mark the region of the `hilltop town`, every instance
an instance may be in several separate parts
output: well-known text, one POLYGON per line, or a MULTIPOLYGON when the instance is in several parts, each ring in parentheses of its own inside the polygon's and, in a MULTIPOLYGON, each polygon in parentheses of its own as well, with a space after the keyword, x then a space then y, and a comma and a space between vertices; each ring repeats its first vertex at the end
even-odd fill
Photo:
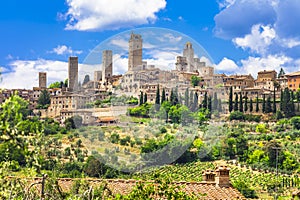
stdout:
POLYGON ((30 109, 44 117, 49 117, 54 118, 63 123, 66 118, 78 115, 82 117, 85 124, 93 123, 98 119, 99 115, 90 107, 97 101, 101 101, 107 98, 112 94, 119 96, 124 95, 140 98, 141 93, 147 97, 147 102, 154 104, 158 87, 160 92, 165 91, 165 96, 169 99, 172 89, 176 89, 180 98, 183 97, 187 89, 194 94, 197 94, 199 105, 206 94, 212 97, 217 92, 218 98, 222 100, 222 113, 229 113, 228 108, 228 101, 231 87, 234 94, 241 94, 242 98, 248 100, 276 95, 275 99, 280 97, 280 91, 286 88, 295 91, 299 88, 300 80, 300 72, 294 72, 286 75, 283 70, 278 73, 274 70, 266 70, 258 72, 256 80, 251 74, 236 74, 232 75, 220 74, 215 73, 214 67, 208 65, 195 56, 192 43, 187 42, 183 48, 182 55, 176 57, 176 62, 173 70, 164 70, 150 64, 143 60, 143 42, 142 35, 132 33, 128 42, 128 70, 122 75, 113 75, 113 52, 105 49, 102 53, 102 69, 94 71, 94 76, 92 81, 88 75, 86 80, 78 81, 78 57, 69 57, 68 64, 68 76, 66 81, 61 83, 58 87, 51 88, 47 88, 47 72, 39 72, 39 86, 29 90, 25 89, 8 89, 2 88, 0 95, 0 104, 16 92, 30 103, 30 109), (37 109, 38 104, 38 100, 43 90, 47 90, 50 94, 51 102, 47 109, 37 109), (193 77, 196 82, 192 81, 193 77))

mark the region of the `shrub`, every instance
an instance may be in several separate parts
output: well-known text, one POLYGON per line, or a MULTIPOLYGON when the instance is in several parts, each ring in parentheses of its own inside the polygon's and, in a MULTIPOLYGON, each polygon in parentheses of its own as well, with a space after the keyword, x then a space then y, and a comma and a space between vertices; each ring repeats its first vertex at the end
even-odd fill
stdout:
POLYGON ((229 119, 232 120, 245 120, 245 116, 242 112, 236 111, 231 113, 230 114, 229 119))
POLYGON ((258 124, 256 127, 256 132, 261 133, 266 133, 267 131, 266 125, 264 124, 258 124))
POLYGON ((257 115, 247 114, 245 116, 245 120, 248 121, 260 122, 261 120, 261 115, 257 115))
POLYGON ((291 117, 290 121, 294 128, 298 130, 300 129, 300 117, 298 116, 296 116, 292 118, 291 117))

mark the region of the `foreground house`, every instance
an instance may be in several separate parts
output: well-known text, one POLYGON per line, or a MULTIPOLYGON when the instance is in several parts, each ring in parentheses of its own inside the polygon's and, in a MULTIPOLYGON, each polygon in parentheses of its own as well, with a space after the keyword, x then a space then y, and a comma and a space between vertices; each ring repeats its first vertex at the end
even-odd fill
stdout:
MULTIPOLYGON (((188 195, 193 195, 200 199, 219 200, 246 199, 237 189, 233 188, 230 182, 229 173, 230 169, 226 166, 221 166, 216 168, 216 170, 207 170, 202 173, 203 182, 194 182, 178 181, 170 183, 175 187, 184 192, 188 195)), ((104 189, 104 196, 108 196, 113 197, 118 194, 125 195, 129 194, 139 183, 144 184, 157 185, 157 183, 153 181, 149 181, 116 179, 92 179, 64 178, 60 178, 56 180, 62 191, 66 192, 71 190, 74 183, 78 180, 83 180, 87 184, 93 188, 102 186, 104 189)), ((41 183, 41 178, 35 178, 28 181, 33 185, 38 187, 35 189, 41 190, 36 184, 41 183)), ((153 197, 153 199, 163 199, 157 197, 153 197)))

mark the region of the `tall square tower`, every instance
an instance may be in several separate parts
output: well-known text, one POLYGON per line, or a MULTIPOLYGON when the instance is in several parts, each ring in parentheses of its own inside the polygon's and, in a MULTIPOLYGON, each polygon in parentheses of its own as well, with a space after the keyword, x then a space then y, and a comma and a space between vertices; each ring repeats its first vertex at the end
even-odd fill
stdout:
POLYGON ((47 73, 45 72, 39 72, 39 88, 46 88, 47 86, 47 73))
POLYGON ((112 76, 113 71, 112 58, 113 54, 112 56, 112 51, 110 50, 104 50, 102 53, 102 81, 103 81, 108 78, 112 76))
POLYGON ((78 87, 78 57, 69 57, 68 64, 68 87, 70 91, 76 91, 78 87))
POLYGON ((129 48, 128 65, 128 71, 130 71, 134 70, 137 66, 141 66, 143 64, 142 61, 142 42, 143 44, 142 36, 138 34, 131 33, 130 39, 129 42, 129 48))

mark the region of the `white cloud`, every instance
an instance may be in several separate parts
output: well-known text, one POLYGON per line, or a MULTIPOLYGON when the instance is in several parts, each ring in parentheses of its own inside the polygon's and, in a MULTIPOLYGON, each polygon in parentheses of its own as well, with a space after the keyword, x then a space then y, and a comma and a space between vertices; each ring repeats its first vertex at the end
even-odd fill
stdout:
POLYGON ((283 55, 268 55, 268 56, 261 58, 263 57, 250 57, 247 59, 241 61, 242 65, 241 69, 240 67, 240 72, 246 74, 253 74, 251 75, 255 77, 257 76, 257 72, 265 70, 275 70, 278 72, 282 66, 284 68, 288 66, 291 61, 292 63, 292 59, 283 55))
POLYGON ((118 54, 114 54, 113 57, 113 74, 124 74, 128 69, 128 58, 124 57, 122 57, 122 56, 118 54))
POLYGON ((269 25, 265 26, 260 24, 257 24, 252 27, 251 34, 247 34, 245 37, 241 38, 237 38, 233 39, 233 42, 239 47, 243 48, 244 50, 249 48, 251 50, 250 51, 261 54, 265 54, 269 45, 271 45, 273 40, 276 38, 276 31, 269 25))
POLYGON ((123 49, 124 50, 128 50, 128 41, 127 41, 124 39, 112 39, 110 42, 110 44, 114 45, 123 49))
POLYGON ((234 4, 236 0, 219 0, 218 2, 220 10, 221 9, 227 8, 234 4))
POLYGON ((154 22, 157 18, 156 13, 165 8, 166 6, 166 0, 123 0, 119 1, 103 0, 66 0, 69 7, 68 11, 65 16, 68 20, 68 24, 66 25, 66 29, 71 30, 78 30, 82 31, 93 30, 112 30, 127 27, 131 27, 137 25, 146 24, 154 22))
POLYGON ((48 83, 60 80, 64 80, 67 76, 67 66, 68 66, 67 62, 58 61, 54 61, 39 59, 41 60, 20 60, 14 61, 9 65, 11 66, 2 77, 3 79, 1 85, 2 88, 24 88, 29 89, 34 86, 38 86, 38 72, 42 71, 46 71, 47 75, 48 83))
POLYGON ((59 45, 51 51, 49 52, 52 53, 56 53, 58 55, 63 55, 67 54, 72 55, 77 55, 82 53, 82 51, 75 51, 71 49, 73 48, 69 47, 65 46, 67 45, 59 45))
POLYGON ((237 64, 232 60, 225 57, 224 57, 219 64, 215 65, 215 70, 222 72, 233 73, 231 72, 235 72, 240 69, 239 68, 237 64))
MULTIPOLYGON (((61 61, 38 59, 40 60, 19 60, 11 62, 9 68, 4 68, 5 73, 2 74, 2 81, 0 85, 0 88, 21 88, 32 89, 32 87, 38 86, 38 73, 42 71, 47 73, 47 81, 48 85, 53 82, 58 81, 65 80, 68 76, 68 62, 61 61)), ((93 65, 79 64, 79 81, 82 82, 85 74, 89 74, 91 79, 93 78, 93 72, 101 69, 100 65, 93 65)))
POLYGON ((292 48, 300 45, 300 41, 299 40, 294 38, 289 38, 291 39, 282 39, 280 42, 280 43, 283 47, 292 48))

